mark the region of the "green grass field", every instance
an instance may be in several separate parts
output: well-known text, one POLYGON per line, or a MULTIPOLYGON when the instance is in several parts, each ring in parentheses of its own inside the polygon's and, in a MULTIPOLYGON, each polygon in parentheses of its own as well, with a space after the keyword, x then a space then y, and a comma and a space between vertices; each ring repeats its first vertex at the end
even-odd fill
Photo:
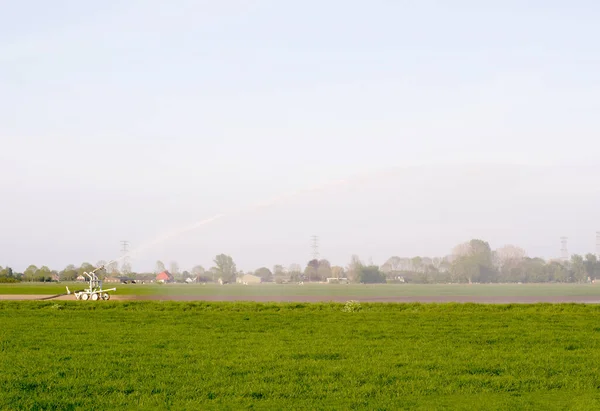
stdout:
MULTIPOLYGON (((588 284, 460 284, 453 285, 435 284, 430 285, 408 284, 377 284, 371 285, 349 284, 306 284, 302 285, 290 284, 283 285, 271 284, 263 284, 246 286, 234 284, 224 286, 211 284, 204 285, 198 284, 107 284, 105 288, 117 287, 116 295, 128 295, 148 296, 152 295, 175 296, 248 296, 266 297, 273 296, 339 296, 348 298, 410 296, 583 296, 600 297, 600 285, 588 284)), ((7 294, 51 295, 65 292, 65 284, 72 290, 85 288, 87 283, 17 283, 15 284, 0 284, 0 295, 7 294)))
POLYGON ((0 409, 251 409, 480 409, 552 409, 587 410, 600 408, 600 305, 572 304, 479 305, 475 304, 364 304, 359 312, 343 312, 344 304, 284 304, 180 302, 105 302, 101 304, 84 304, 69 301, 5 302, 0 302, 0 409))

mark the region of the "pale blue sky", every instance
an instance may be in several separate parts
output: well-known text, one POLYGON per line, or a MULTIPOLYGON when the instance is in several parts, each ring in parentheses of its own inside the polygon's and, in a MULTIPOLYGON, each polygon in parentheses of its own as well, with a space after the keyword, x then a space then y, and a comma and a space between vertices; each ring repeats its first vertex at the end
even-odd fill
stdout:
MULTIPOLYGON (((0 0, 0 165, 2 204, 0 219, 0 264, 22 269, 30 262, 62 269, 66 264, 117 258, 122 238, 136 246, 164 231, 287 192, 359 173, 391 167, 434 164, 487 163, 542 165, 587 165, 596 163, 600 149, 600 55, 598 51, 600 5, 592 1, 328 1, 324 2, 240 1, 4 1, 0 0)), ((429 255, 448 253, 455 242, 486 234, 494 247, 510 241, 548 257, 557 254, 559 235, 572 236, 573 252, 593 251, 594 228, 569 218, 587 211, 572 209, 561 216, 560 200, 548 199, 548 220, 533 221, 526 228, 494 223, 493 213, 476 223, 471 212, 428 226, 423 222, 407 228, 404 219, 414 222, 443 211, 445 202, 400 213, 390 194, 398 182, 389 182, 368 198, 356 191, 305 198, 251 216, 258 220, 225 219, 142 254, 134 262, 134 269, 152 269, 155 259, 177 260, 184 269, 198 263, 208 267, 215 253, 230 253, 243 270, 308 260, 310 234, 322 235, 322 255, 344 266, 354 252, 379 264, 391 255, 429 255)), ((598 178, 571 170, 574 188, 569 198, 598 202, 598 178)), ((466 209, 476 206, 461 193, 452 192, 452 199, 466 209)), ((432 185, 410 193, 412 198, 431 196, 432 185)), ((510 209, 515 221, 530 214, 510 209)), ((564 200, 557 185, 551 195, 564 200)))

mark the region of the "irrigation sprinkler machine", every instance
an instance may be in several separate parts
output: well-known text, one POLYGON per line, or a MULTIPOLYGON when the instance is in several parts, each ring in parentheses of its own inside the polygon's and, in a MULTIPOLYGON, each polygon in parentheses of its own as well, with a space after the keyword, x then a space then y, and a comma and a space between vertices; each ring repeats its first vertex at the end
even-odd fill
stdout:
POLYGON ((83 271, 83 275, 88 277, 89 288, 81 290, 71 292, 67 285, 66 289, 68 295, 74 294, 77 300, 82 300, 86 301, 90 298, 92 301, 105 300, 109 300, 110 296, 109 291, 116 291, 116 288, 104 289, 102 287, 102 282, 95 273, 106 266, 102 265, 89 273, 83 271))

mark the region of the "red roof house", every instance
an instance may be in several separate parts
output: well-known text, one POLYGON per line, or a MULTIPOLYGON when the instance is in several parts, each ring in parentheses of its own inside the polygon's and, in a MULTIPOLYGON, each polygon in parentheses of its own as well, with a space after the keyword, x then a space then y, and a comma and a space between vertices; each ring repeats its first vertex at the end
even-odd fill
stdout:
POLYGON ((157 275, 156 277, 156 281, 159 282, 172 282, 174 281, 174 277, 166 270, 157 275))

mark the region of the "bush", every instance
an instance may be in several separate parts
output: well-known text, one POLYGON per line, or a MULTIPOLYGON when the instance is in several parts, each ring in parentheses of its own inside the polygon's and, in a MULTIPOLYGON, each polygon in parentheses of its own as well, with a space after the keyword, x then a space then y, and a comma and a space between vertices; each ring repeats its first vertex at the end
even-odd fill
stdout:
POLYGON ((342 310, 344 312, 357 312, 361 310, 362 308, 360 302, 354 300, 350 300, 349 302, 348 300, 342 310))
POLYGON ((367 266, 365 267, 361 267, 359 271, 359 281, 366 284, 371 283, 386 283, 386 278, 385 274, 381 272, 377 266, 367 266))
POLYGON ((12 277, 0 277, 0 283, 15 283, 20 282, 20 280, 16 278, 12 277))

